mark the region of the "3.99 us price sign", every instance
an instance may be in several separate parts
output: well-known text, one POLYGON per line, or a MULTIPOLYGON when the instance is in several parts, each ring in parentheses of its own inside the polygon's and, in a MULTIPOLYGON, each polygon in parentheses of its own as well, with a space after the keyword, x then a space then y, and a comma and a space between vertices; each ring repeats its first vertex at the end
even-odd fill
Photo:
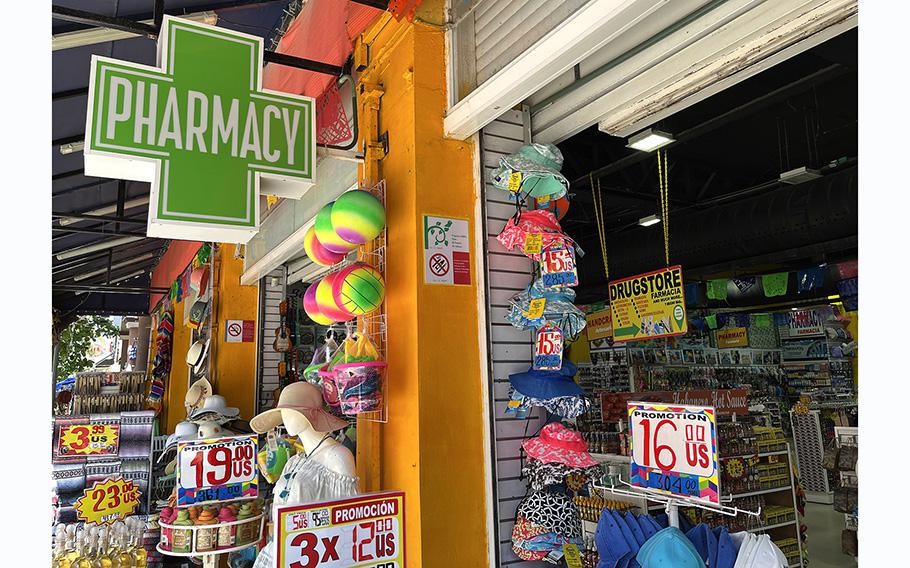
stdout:
POLYGON ((183 506, 208 502, 258 496, 258 473, 254 462, 258 451, 258 440, 256 435, 244 435, 240 436, 179 442, 177 460, 178 469, 177 498, 177 506, 183 506))
POLYGON ((277 568, 403 568, 405 564, 404 492, 386 492, 365 495, 352 498, 309 504, 276 507, 276 520, 278 548, 277 568))
POLYGON ((718 471, 716 414, 714 407, 696 406, 670 406, 657 403, 629 402, 628 408, 632 445, 631 485, 653 489, 667 494, 678 495, 707 501, 718 504, 720 491, 718 471))
POLYGON ((80 456, 92 456, 117 455, 119 451, 120 422, 112 423, 87 423, 81 424, 59 424, 58 445, 56 449, 56 456, 62 458, 80 456))

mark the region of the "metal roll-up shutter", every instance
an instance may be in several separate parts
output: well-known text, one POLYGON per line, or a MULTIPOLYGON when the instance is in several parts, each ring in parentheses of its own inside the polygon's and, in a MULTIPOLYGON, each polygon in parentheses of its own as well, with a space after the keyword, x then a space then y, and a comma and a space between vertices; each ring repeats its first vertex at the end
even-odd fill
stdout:
POLYGON ((483 182, 484 231, 486 236, 485 257, 489 367, 493 444, 493 491, 495 496, 496 534, 498 545, 499 566, 547 566, 541 562, 523 562, 511 551, 511 536, 517 506, 526 493, 527 487, 521 476, 520 444, 526 438, 536 433, 543 424, 543 415, 536 408, 526 421, 508 416, 505 411, 509 398, 509 374, 527 370, 531 363, 532 333, 517 330, 506 321, 509 299, 531 282, 532 261, 518 251, 508 251, 495 239, 515 210, 515 206, 503 191, 495 189, 488 181, 490 172, 498 165, 499 158, 518 151, 529 135, 526 113, 514 110, 508 112, 484 128, 481 135, 481 151, 483 182))

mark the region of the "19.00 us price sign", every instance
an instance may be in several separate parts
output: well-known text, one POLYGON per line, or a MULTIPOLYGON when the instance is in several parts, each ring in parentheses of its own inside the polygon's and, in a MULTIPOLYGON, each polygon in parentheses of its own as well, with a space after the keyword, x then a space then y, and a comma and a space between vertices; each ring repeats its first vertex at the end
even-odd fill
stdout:
POLYGON ((354 498, 301 505, 280 506, 276 508, 278 552, 277 568, 403 568, 405 564, 404 492, 385 492, 359 496, 354 498))
POLYGON ((631 485, 654 489, 667 494, 678 495, 704 500, 718 504, 720 491, 718 469, 716 416, 714 407, 694 406, 670 406, 658 403, 628 402, 628 409, 632 443, 631 485))
POLYGON ((213 501, 220 501, 241 498, 250 498, 258 496, 258 474, 255 461, 258 448, 258 440, 256 435, 239 436, 178 442, 177 466, 178 464, 177 505, 182 506, 213 501))

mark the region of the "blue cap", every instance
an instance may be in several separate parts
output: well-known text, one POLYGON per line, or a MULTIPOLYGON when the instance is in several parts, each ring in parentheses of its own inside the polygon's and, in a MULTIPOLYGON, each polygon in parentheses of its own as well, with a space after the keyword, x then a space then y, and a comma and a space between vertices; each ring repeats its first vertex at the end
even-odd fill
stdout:
POLYGON ((721 525, 714 529, 714 533, 718 540, 717 549, 717 556, 716 563, 712 562, 711 566, 717 568, 733 568, 737 557, 737 551, 726 527, 721 525))
POLYGON ((595 544, 600 557, 600 561, 597 565, 601 568, 614 568, 619 560, 633 551, 623 536, 618 524, 610 509, 603 509, 595 534, 595 544))
POLYGON ((710 567, 715 567, 717 559, 717 538, 710 528, 707 524, 702 523, 696 526, 687 532, 687 536, 693 544, 701 557, 710 567))
POLYGON ((635 557, 640 547, 621 513, 615 510, 609 510, 617 524, 621 534, 628 546, 629 552, 619 559, 617 563, 617 568, 632 568, 635 561, 635 557))
POLYGON ((645 537, 646 541, 655 535, 661 528, 651 516, 646 514, 643 514, 638 517, 637 521, 645 537))
POLYGON ((635 516, 631 511, 626 511, 624 515, 624 519, 636 541, 639 548, 647 540, 644 533, 635 516))
POLYGON ((569 360, 564 358, 562 368, 558 371, 551 371, 535 370, 531 368, 527 371, 510 375, 509 380, 514 389, 526 396, 541 400, 545 400, 558 397, 575 396, 584 396, 585 392, 573 379, 577 371, 576 366, 569 360))
POLYGON ((643 568, 703 568, 707 566, 691 542, 682 531, 674 527, 669 527, 662 530, 646 542, 637 555, 638 561, 643 568))

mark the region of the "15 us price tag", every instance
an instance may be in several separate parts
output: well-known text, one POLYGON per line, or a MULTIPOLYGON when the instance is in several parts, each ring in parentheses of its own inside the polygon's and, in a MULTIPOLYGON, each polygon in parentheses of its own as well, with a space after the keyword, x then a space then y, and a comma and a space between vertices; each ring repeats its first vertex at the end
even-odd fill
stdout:
POLYGON ((719 487, 715 407, 698 406, 675 406, 658 403, 628 402, 628 409, 632 446, 631 485, 653 489, 664 493, 694 498, 719 504, 720 486, 719 487))
POLYGON ((404 568, 406 556, 404 510, 404 492, 385 492, 358 496, 354 498, 299 505, 277 506, 275 512, 278 548, 277 568, 404 568))
POLYGON ((178 442, 177 459, 178 472, 177 481, 177 502, 179 506, 241 498, 250 498, 258 496, 258 472, 254 461, 258 451, 258 439, 256 435, 239 436, 178 442))
POLYGON ((541 328, 537 332, 534 348, 533 369, 538 370, 558 370, 562 368, 563 348, 563 336, 560 328, 552 324, 547 324, 541 328))
POLYGON ((540 262, 542 283, 544 287, 565 286, 578 286, 578 281, 577 270, 574 251, 570 248, 565 246, 550 247, 542 253, 540 262))

